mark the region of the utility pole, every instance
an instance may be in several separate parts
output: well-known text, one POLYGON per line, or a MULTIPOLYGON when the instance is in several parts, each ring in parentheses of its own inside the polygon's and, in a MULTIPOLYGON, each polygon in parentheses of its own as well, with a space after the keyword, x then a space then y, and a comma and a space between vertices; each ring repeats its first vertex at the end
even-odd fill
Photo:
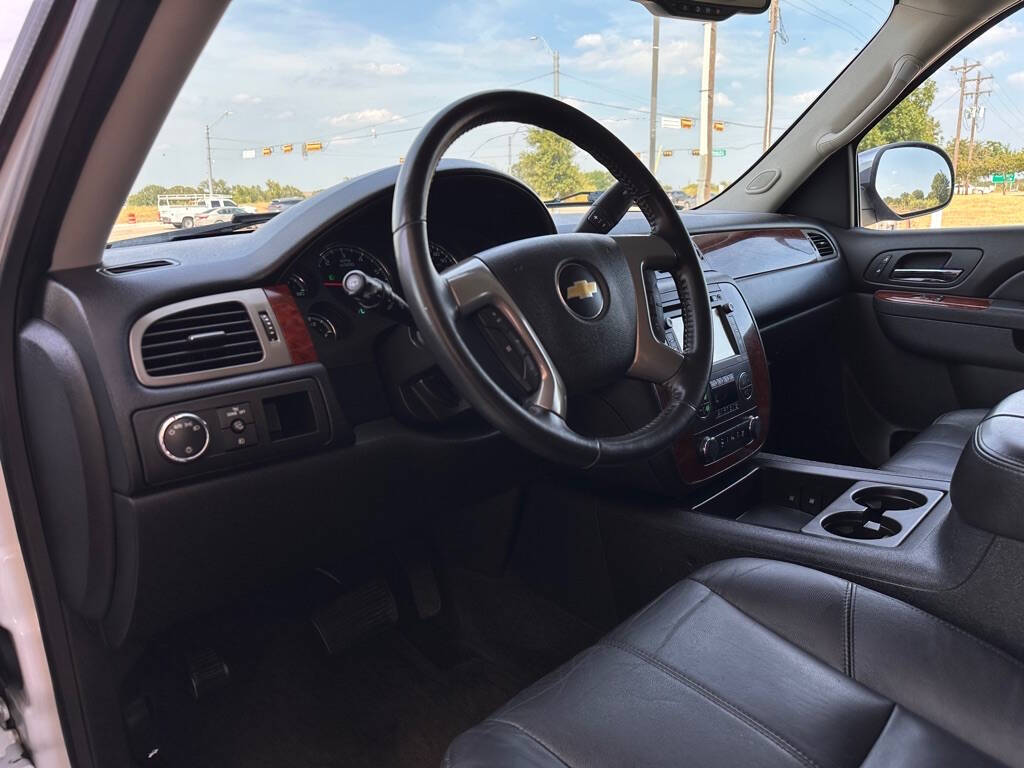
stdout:
POLYGON ((206 155, 207 159, 208 183, 208 194, 212 197, 214 193, 213 184, 212 154, 211 143, 211 129, 224 118, 232 114, 232 111, 225 111, 215 120, 205 126, 206 155))
POLYGON ((980 62, 969 63, 966 58, 961 66, 951 66, 950 71, 958 75, 960 88, 959 97, 959 103, 956 124, 953 159, 953 164, 954 178, 958 170, 961 135, 963 120, 964 103, 967 83, 967 74, 974 69, 980 67, 980 62))
POLYGON ((968 152, 967 173, 965 179, 965 191, 969 192, 969 186, 971 175, 973 168, 973 159, 975 140, 975 134, 980 112, 979 107, 979 96, 991 93, 991 90, 980 90, 981 83, 987 80, 991 80, 993 76, 982 76, 979 71, 975 76, 973 80, 974 84, 973 101, 970 113, 971 125, 968 152))
POLYGON ((656 155, 657 109, 658 68, 659 60, 659 47, 660 17, 652 15, 653 20, 651 72, 650 120, 649 129, 649 168, 653 174, 656 170, 656 155))
POLYGON ((712 151, 713 129, 714 72, 717 29, 715 22, 704 22, 704 44, 702 62, 700 113, 700 169, 698 181, 698 199, 702 204, 711 198, 712 151))
POLYGON ((774 74, 780 10, 779 5, 779 0, 771 0, 769 21, 770 27, 769 46, 766 81, 766 106, 763 139, 763 151, 766 152, 772 143, 772 130, 774 99, 774 74))
POLYGON ((537 41, 541 42, 552 56, 553 91, 553 95, 556 99, 560 97, 560 55, 558 51, 552 48, 543 36, 535 34, 528 38, 532 41, 537 41))

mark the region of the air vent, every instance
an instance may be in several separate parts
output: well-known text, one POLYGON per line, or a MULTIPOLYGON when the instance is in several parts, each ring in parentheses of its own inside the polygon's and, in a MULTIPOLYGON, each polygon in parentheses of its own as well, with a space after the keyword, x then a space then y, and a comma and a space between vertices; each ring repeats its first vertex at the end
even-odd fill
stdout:
POLYGON ((115 276, 145 270, 171 266, 174 266, 177 262, 165 259, 159 259, 148 261, 125 264, 107 267, 102 268, 100 271, 105 274, 115 276))
POLYGON ((246 308, 241 302, 233 301, 210 304, 185 310, 158 319, 146 328, 141 340, 141 357, 146 373, 152 377, 175 376, 260 362, 264 354, 257 332, 246 308))
POLYGON ((831 241, 822 233, 815 231, 805 230, 804 233, 808 239, 817 250, 821 258, 826 258, 834 255, 836 251, 831 241))

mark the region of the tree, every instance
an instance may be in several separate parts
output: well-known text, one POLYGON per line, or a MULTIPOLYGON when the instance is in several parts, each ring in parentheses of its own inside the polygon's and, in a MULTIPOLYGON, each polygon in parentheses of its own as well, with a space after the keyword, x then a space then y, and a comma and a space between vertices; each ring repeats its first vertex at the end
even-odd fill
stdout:
POLYGON ((875 125, 861 141, 859 147, 860 151, 895 142, 908 141, 919 141, 937 144, 941 139, 939 120, 928 115, 934 101, 937 87, 935 80, 928 80, 903 100, 875 125))
POLYGON ((576 148, 571 142, 554 133, 538 128, 532 127, 527 130, 526 141, 529 148, 520 153, 518 160, 513 166, 511 173, 529 186, 543 199, 552 200, 585 190, 586 183, 580 170, 575 161, 576 148))
POLYGON ((582 173, 583 189, 588 192, 593 191, 603 191, 616 182, 615 178, 611 173, 603 169, 597 169, 582 173))
POLYGON ((932 179, 930 190, 930 197, 934 199, 939 203, 943 203, 949 199, 951 190, 950 187, 950 179, 948 175, 942 172, 937 172, 932 179))

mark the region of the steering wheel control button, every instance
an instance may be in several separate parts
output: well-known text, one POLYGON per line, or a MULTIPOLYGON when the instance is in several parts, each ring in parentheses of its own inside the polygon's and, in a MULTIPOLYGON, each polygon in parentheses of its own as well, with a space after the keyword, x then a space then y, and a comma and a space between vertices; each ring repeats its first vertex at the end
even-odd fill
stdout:
POLYGON ((207 424, 203 419, 193 413, 180 413, 172 416, 162 423, 158 435, 158 443, 161 451, 165 457, 174 462, 183 463, 194 461, 204 454, 209 446, 210 434, 207 424))
POLYGON ((496 307, 489 306, 480 310, 476 316, 477 322, 487 342, 503 366, 526 395, 533 392, 540 386, 540 371, 528 350, 509 321, 496 307))
POLYGON ((247 424, 251 424, 255 422, 250 404, 251 403, 245 402, 216 410, 220 427, 224 429, 231 427, 236 420, 240 420, 247 424))
POLYGON ((571 262, 562 266, 557 275, 557 282, 560 299, 572 314, 583 320, 593 320, 599 317, 605 308, 605 298, 601 282, 592 270, 578 263, 571 262))
POLYGON ((753 386, 750 374, 746 370, 740 373, 738 380, 738 384, 740 392, 744 399, 748 399, 752 396, 753 386))

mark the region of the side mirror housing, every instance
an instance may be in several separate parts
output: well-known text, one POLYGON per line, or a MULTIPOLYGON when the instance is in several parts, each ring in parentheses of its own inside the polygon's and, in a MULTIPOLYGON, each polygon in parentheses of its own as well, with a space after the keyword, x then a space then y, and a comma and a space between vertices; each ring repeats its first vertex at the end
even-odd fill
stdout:
POLYGON ((954 178, 952 163, 946 153, 938 147, 924 142, 898 142, 874 148, 858 153, 861 225, 865 226, 884 220, 903 220, 933 212, 948 205, 952 197, 954 178))

